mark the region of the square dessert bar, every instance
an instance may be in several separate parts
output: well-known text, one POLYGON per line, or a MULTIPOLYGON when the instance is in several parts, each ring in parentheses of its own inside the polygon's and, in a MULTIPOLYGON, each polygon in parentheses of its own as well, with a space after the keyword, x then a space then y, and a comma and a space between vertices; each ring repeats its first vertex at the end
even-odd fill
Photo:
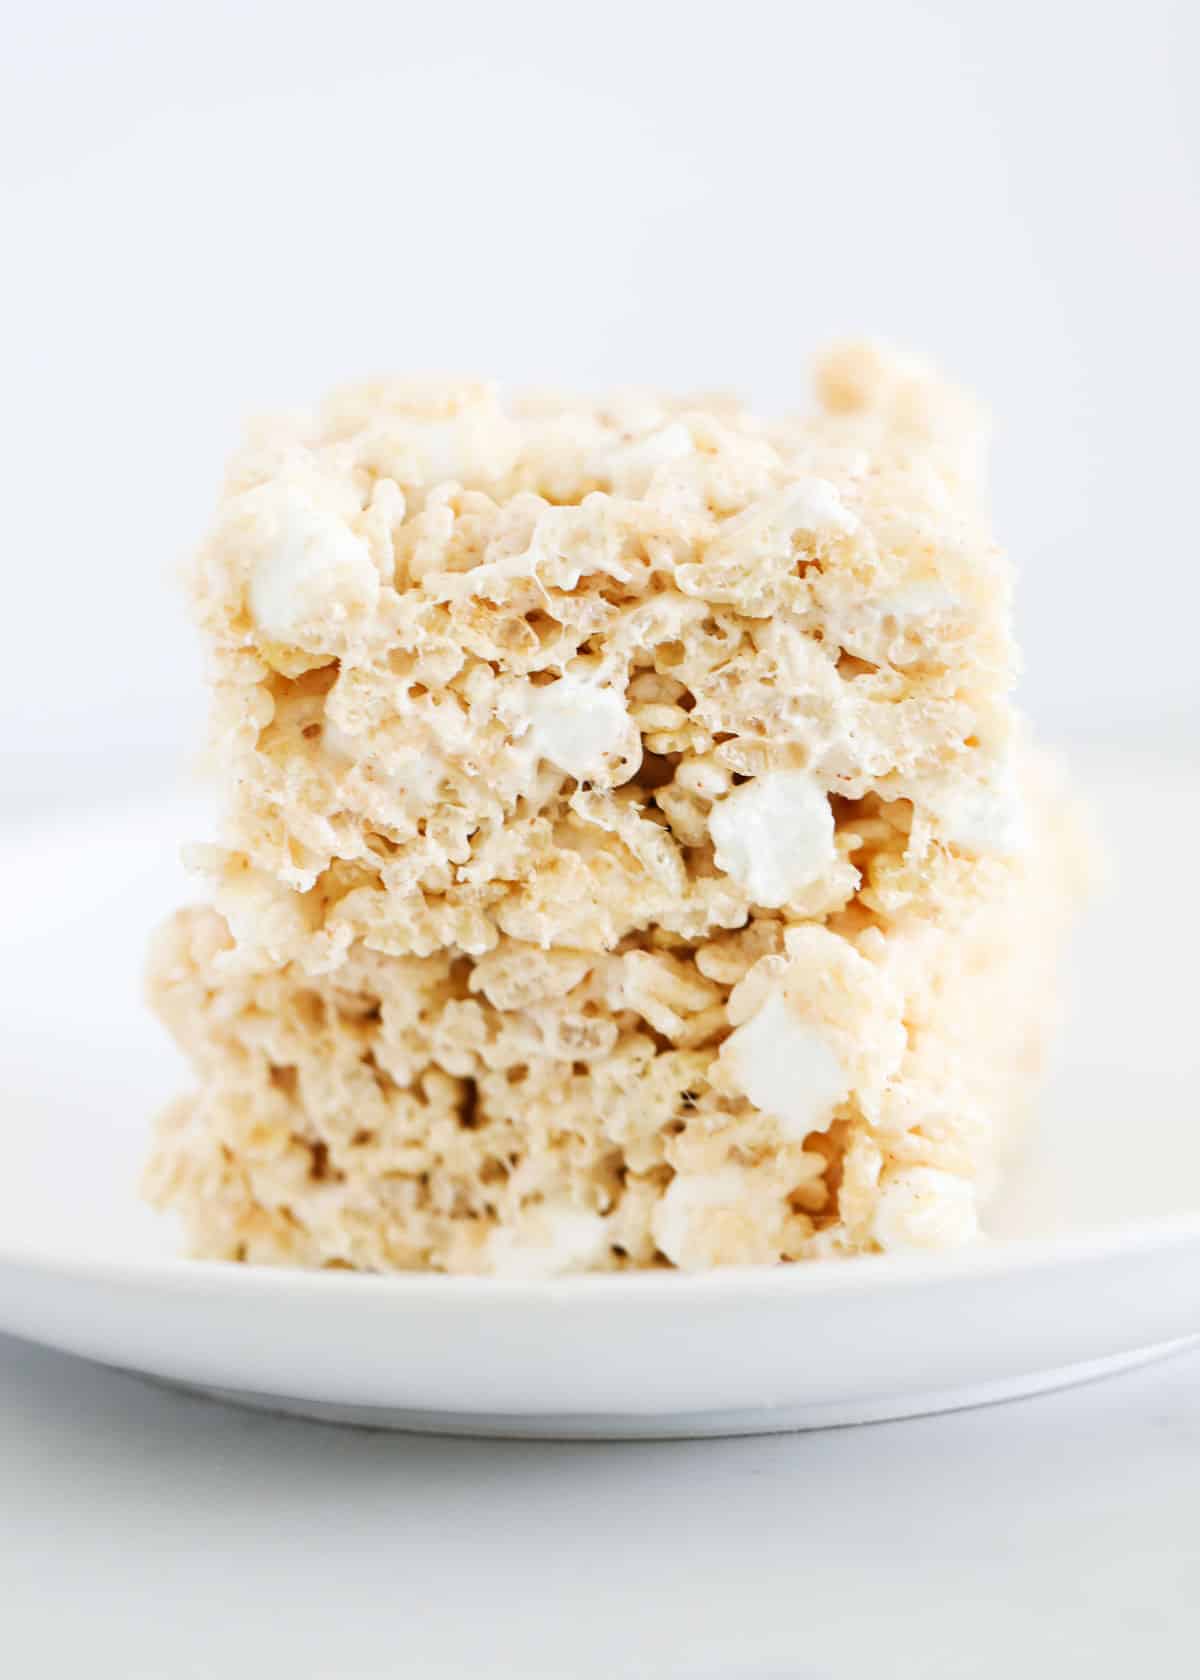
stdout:
POLYGON ((1078 877, 1079 843, 1013 712, 1009 574, 981 513, 976 412, 918 362, 852 346, 824 358, 815 417, 764 421, 726 400, 625 393, 601 402, 538 394, 504 404, 488 386, 372 383, 260 428, 233 463, 216 529, 190 574, 196 612, 212 653, 214 739, 225 806, 220 845, 195 849, 213 904, 180 913, 157 938, 150 972, 153 1001, 194 1064, 197 1087, 162 1119, 147 1179, 151 1198, 182 1213, 194 1253, 259 1261, 526 1274, 636 1266, 768 1262, 969 1240, 1003 1145, 1027 1107, 1053 996, 1053 960, 1078 877))

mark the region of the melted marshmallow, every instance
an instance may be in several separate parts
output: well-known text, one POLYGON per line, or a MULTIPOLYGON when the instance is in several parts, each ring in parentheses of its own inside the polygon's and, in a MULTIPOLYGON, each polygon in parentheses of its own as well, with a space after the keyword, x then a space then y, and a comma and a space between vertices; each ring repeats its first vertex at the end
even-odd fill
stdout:
POLYGON ((426 748, 412 750, 402 757, 391 754, 368 738, 349 735, 326 717, 322 730, 322 748, 329 762, 339 769, 369 766, 371 779, 387 788, 391 792, 405 795, 410 804, 422 811, 436 800, 449 767, 443 755, 426 748))

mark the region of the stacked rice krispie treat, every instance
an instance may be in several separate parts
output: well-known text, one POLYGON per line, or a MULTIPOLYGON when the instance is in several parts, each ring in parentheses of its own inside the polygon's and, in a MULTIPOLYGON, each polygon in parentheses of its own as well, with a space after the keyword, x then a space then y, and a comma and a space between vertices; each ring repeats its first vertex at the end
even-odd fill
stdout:
POLYGON ((1079 843, 1013 714, 1009 568, 990 539, 981 509, 976 411, 919 363, 856 345, 823 359, 814 418, 759 420, 730 400, 624 392, 599 402, 541 393, 505 401, 483 384, 368 383, 256 430, 233 463, 217 527, 190 574, 195 609, 212 654, 215 738, 226 805, 220 845, 196 849, 213 903, 180 912, 156 938, 152 1001, 193 1064, 196 1087, 161 1119, 147 1178, 151 1199, 182 1214, 194 1254, 258 1262, 528 1275, 673 1264, 687 1269, 955 1244, 970 1240, 1002 1150, 1027 1108, 1053 999, 1053 960, 1079 872, 1079 843))

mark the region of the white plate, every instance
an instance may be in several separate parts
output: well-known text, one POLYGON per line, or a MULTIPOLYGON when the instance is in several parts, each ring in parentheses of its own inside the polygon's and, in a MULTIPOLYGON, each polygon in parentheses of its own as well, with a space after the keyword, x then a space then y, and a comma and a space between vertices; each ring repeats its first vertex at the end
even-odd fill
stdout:
POLYGON ((1092 776, 1119 877, 1080 938, 1074 1021, 1051 1079, 1036 1150, 991 1217, 992 1240, 964 1253, 694 1276, 663 1274, 585 1278, 548 1283, 296 1273, 187 1262, 174 1257, 174 1229, 137 1204, 135 1186, 149 1115, 185 1081, 183 1067, 139 1002, 140 955, 152 920, 190 892, 174 859, 179 836, 204 832, 197 802, 177 799, 61 823, 51 833, 13 832, 0 845, 7 892, 0 971, 0 1328, 91 1358, 256 1404, 335 1418, 444 1431, 562 1436, 670 1435, 768 1430, 900 1416, 1025 1393, 1129 1364, 1200 1332, 1200 1160, 1193 960, 1200 924, 1193 894, 1171 895, 1167 873, 1200 823, 1200 780, 1182 766, 1108 767, 1092 776))

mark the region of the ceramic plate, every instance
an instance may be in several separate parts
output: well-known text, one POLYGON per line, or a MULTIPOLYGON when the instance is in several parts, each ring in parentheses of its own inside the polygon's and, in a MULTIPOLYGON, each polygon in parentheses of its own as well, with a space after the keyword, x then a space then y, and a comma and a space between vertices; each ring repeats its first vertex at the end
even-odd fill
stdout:
POLYGON ((1190 836, 1200 824, 1200 778, 1181 765, 1093 765, 1095 803, 1115 860, 1114 878, 1077 941, 1073 1004, 1028 1160, 990 1213, 988 1240, 962 1253, 692 1276, 665 1273, 532 1282, 297 1273, 191 1262, 175 1257, 175 1229, 137 1203, 136 1183, 150 1115, 185 1082, 184 1068, 140 1003, 140 963, 149 925, 192 892, 176 862, 179 838, 205 832, 199 802, 179 797, 62 820, 52 830, 11 830, 0 843, 8 921, 0 937, 0 1329, 150 1376, 254 1404, 357 1422, 455 1432, 560 1436, 646 1436, 758 1431, 894 1417, 1022 1394, 1133 1363, 1200 1333, 1200 1036, 1193 1021, 1200 918, 1192 894, 1169 895, 1170 831, 1190 836))

